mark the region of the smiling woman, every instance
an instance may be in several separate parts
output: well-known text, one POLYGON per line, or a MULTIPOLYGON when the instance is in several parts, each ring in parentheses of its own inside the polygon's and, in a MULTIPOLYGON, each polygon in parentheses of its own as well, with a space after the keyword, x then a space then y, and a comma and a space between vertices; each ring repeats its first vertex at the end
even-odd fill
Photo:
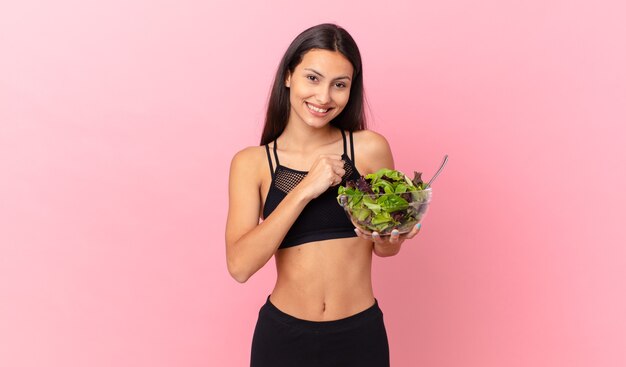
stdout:
POLYGON ((367 236, 356 230, 336 200, 338 185, 384 168, 393 168, 393 160, 387 140, 377 133, 367 130, 363 110, 363 81, 360 53, 352 37, 343 28, 330 24, 320 24, 301 33, 288 48, 276 73, 260 146, 244 148, 232 159, 229 183, 229 209, 226 227, 226 249, 228 270, 236 281, 245 282, 274 256, 277 268, 276 285, 260 311, 252 342, 251 365, 255 367, 272 366, 389 366, 389 348, 382 312, 374 295, 371 278, 372 253, 383 257, 397 254, 403 241, 417 235, 418 227, 401 236, 396 229, 390 237, 367 236))
POLYGON ((292 107, 290 111, 290 118, 294 119, 312 126, 319 126, 327 124, 343 111, 350 97, 350 83, 353 72, 352 64, 340 52, 314 49, 306 53, 301 62, 292 73, 288 74, 285 83, 286 87, 290 89, 290 103, 292 107), (326 76, 319 71, 326 70, 326 76))

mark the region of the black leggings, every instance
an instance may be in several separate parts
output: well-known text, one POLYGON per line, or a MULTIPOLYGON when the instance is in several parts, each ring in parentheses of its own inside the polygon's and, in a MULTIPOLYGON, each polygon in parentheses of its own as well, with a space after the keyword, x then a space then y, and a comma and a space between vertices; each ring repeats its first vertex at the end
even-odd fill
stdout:
POLYGON ((329 366, 389 367, 389 347, 382 313, 377 302, 369 308, 356 314, 340 320, 318 322, 298 319, 281 311, 272 304, 268 297, 267 302, 261 307, 252 342, 251 359, 251 367, 312 367, 329 366))

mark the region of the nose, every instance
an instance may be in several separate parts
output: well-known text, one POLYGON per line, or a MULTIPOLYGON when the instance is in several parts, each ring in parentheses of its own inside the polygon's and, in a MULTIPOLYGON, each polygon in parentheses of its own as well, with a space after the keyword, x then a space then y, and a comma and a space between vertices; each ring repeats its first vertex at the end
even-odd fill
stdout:
POLYGON ((329 89, 325 86, 320 86, 316 94, 316 101, 320 104, 324 105, 329 103, 331 99, 330 97, 330 93, 329 89))

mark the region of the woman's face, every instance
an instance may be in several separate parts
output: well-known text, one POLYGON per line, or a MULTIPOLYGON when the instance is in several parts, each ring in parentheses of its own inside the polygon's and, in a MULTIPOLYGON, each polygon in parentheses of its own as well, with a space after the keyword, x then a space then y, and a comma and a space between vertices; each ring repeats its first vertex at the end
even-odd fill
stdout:
POLYGON ((291 107, 289 121, 298 120, 312 127, 322 127, 326 125, 334 118, 342 112, 348 102, 353 73, 353 65, 341 53, 334 51, 314 49, 304 54, 302 61, 286 79, 285 84, 290 90, 290 99, 291 107))

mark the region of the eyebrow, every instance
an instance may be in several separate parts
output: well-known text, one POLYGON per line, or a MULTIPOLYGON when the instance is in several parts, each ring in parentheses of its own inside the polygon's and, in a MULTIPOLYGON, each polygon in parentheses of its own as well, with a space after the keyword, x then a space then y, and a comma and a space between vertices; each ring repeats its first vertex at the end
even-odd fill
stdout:
MULTIPOLYGON (((318 75, 323 78, 324 78, 324 75, 323 75, 319 72, 313 69, 309 68, 304 68, 304 70, 307 70, 312 72, 318 75)), ((346 79, 350 80, 352 79, 348 76, 343 76, 333 79, 335 80, 346 79)))

